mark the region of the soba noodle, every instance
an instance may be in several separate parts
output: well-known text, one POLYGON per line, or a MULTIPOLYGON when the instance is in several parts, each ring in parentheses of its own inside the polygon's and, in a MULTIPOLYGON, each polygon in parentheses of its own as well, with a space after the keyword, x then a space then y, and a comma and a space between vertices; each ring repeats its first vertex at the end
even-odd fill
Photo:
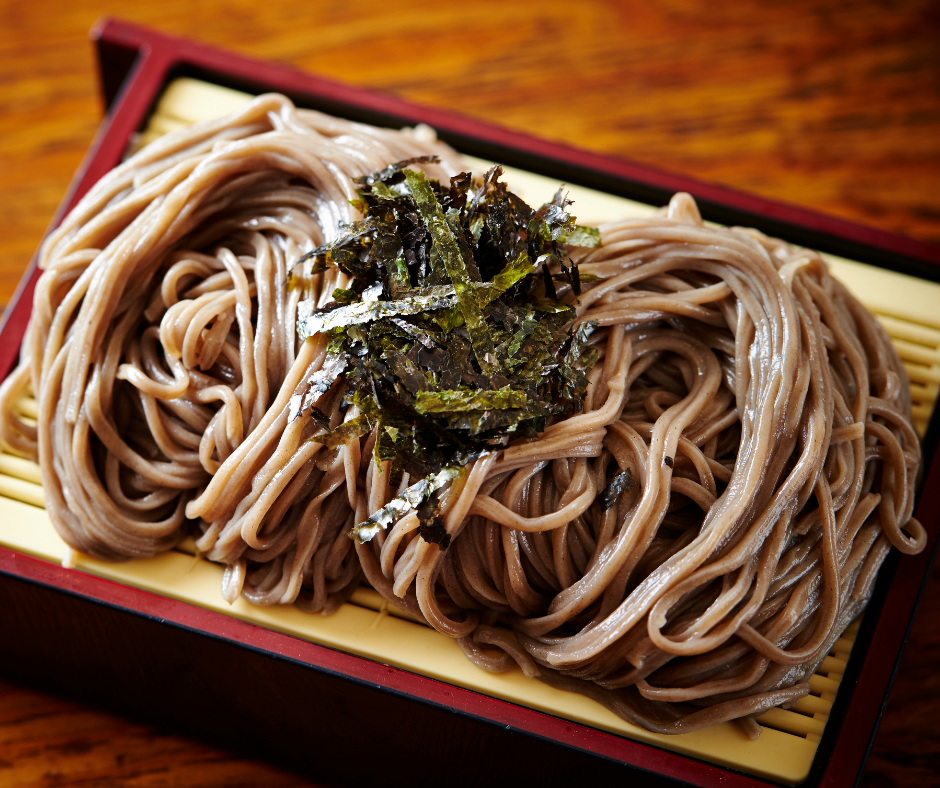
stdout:
MULTIPOLYGON (((105 559, 151 556, 170 549, 194 528, 200 553, 225 565, 223 596, 330 613, 365 580, 387 599, 459 641, 468 657, 485 670, 502 671, 517 663, 527 675, 592 697, 626 719, 653 731, 678 733, 794 702, 808 692, 808 677, 870 596, 877 570, 892 546, 908 554, 924 548, 925 531, 911 515, 919 453, 905 372, 880 326, 828 272, 820 256, 748 230, 705 226, 690 196, 678 194, 658 216, 605 225, 599 249, 574 251, 582 273, 595 276, 579 298, 576 321, 599 325, 590 341, 599 353, 581 412, 549 425, 540 436, 479 457, 442 492, 441 513, 452 542, 446 550, 421 538, 414 511, 367 543, 353 542, 348 533, 401 492, 371 457, 375 434, 332 449, 309 439, 318 428, 306 414, 289 422, 288 405, 327 359, 323 337, 296 340, 299 289, 288 287, 288 270, 304 253, 336 237, 338 223, 354 220, 355 178, 412 156, 436 154, 443 164, 422 166, 434 178, 459 173, 460 160, 427 129, 384 131, 297 109, 281 96, 262 96, 230 118, 163 137, 104 177, 46 241, 23 360, 0 389, 0 438, 13 450, 39 459, 50 518, 63 539, 76 550, 105 559), (35 428, 18 417, 12 403, 32 388, 40 413, 35 428), (627 472, 630 484, 607 509, 597 499, 612 475, 627 472)), ((357 416, 338 380, 316 403, 334 427, 357 416)), ((309 278, 318 306, 349 280, 336 268, 309 278)))

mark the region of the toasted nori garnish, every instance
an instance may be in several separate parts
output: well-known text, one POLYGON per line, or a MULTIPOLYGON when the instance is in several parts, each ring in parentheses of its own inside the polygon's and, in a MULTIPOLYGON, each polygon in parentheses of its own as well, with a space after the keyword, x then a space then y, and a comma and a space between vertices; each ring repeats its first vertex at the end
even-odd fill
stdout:
POLYGON ((433 544, 437 544, 441 550, 445 550, 449 547, 451 540, 451 535, 446 531, 443 520, 436 518, 431 524, 419 526, 418 530, 418 534, 426 541, 433 544))
POLYGON ((635 480, 629 468, 616 475, 598 497, 598 501, 602 511, 609 509, 620 497, 623 493, 632 489, 635 484, 635 480))
MULTIPOLYGON (((330 447, 361 436, 367 427, 376 430, 375 457, 390 464, 390 483, 399 484, 404 474, 421 481, 353 532, 363 541, 413 507, 422 510, 421 536, 445 549, 450 539, 436 515, 436 484, 476 457, 517 437, 535 437, 551 421, 579 410, 587 387, 586 373, 598 356, 588 341, 594 324, 573 325, 575 301, 585 280, 567 254, 568 245, 597 246, 601 239, 596 229, 577 226, 562 192, 535 211, 499 181, 503 169, 494 167, 476 184, 466 172, 444 185, 407 166, 435 160, 425 158, 398 163, 360 179, 356 206, 365 218, 342 227, 338 239, 303 256, 293 271, 311 275, 336 265, 353 279, 347 288, 334 289, 331 302, 318 310, 311 301, 301 302, 297 328, 303 339, 320 332, 327 334, 330 370, 311 379, 317 397, 345 373, 344 403, 358 407, 358 417, 330 432, 327 427, 314 438, 330 447), (571 286, 559 294, 555 281, 571 286)), ((291 413, 312 412, 315 396, 300 396, 291 413)))

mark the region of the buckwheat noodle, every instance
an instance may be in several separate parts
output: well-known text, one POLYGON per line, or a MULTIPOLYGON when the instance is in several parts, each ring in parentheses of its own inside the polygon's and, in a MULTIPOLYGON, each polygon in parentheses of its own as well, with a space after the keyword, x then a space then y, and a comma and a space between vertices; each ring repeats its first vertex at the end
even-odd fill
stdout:
MULTIPOLYGON (((161 138, 103 178, 44 244, 32 318, 19 366, 0 388, 0 439, 13 450, 39 459, 50 518, 63 539, 76 550, 105 559, 152 556, 175 546, 194 526, 199 551, 225 566, 223 597, 330 613, 365 580, 387 599, 458 640, 467 656, 485 670, 502 671, 516 665, 551 685, 584 693, 630 721, 656 732, 677 733, 736 718, 755 734, 752 716, 806 695, 810 675, 870 596, 877 570, 892 546, 908 554, 923 549, 926 532, 911 514, 919 453, 905 372, 881 327, 829 273, 820 256, 749 230, 705 226, 691 197, 679 193, 658 216, 604 226, 602 247, 577 253, 581 272, 595 276, 580 296, 576 319, 599 324, 591 340, 599 352, 582 411, 549 426, 539 438, 481 456, 443 492, 442 515, 453 542, 445 551, 421 538, 414 512, 364 545, 346 534, 400 492, 371 458, 375 435, 330 450, 308 438, 319 428, 306 416, 288 422, 289 400, 325 362, 323 338, 298 342, 295 329, 300 290, 289 286, 288 270, 302 254, 335 237, 338 222, 354 220, 355 178, 412 156, 437 154, 443 164, 423 166, 433 178, 458 173, 460 161, 426 129, 386 131, 295 108, 281 96, 262 96, 233 116, 161 138), (634 483, 606 510, 597 499, 611 476, 626 470, 634 483), (35 427, 18 416, 13 403, 31 388, 40 403, 35 427)), ((317 403, 334 427, 358 415, 342 403, 342 378, 317 403)), ((322 306, 347 279, 335 269, 310 279, 314 298, 322 306)))

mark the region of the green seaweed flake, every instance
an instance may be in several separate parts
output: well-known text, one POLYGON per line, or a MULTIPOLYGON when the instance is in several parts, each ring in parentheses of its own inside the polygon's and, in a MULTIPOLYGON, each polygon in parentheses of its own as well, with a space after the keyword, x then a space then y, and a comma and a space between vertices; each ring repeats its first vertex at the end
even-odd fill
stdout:
POLYGON ((333 430, 326 430, 313 436, 310 440, 323 444, 327 449, 332 449, 368 434, 372 426, 368 418, 361 415, 340 425, 333 430))
POLYGON ((635 485, 635 480, 630 470, 628 469, 615 475, 611 481, 598 497, 598 501, 602 511, 609 509, 613 504, 617 502, 622 494, 632 489, 635 485))
POLYGON ((330 431, 324 414, 313 440, 332 448, 375 432, 374 458, 389 467, 389 484, 398 485, 406 474, 418 481, 350 534, 364 542, 411 510, 418 511, 421 537, 445 550, 450 539, 438 515, 438 490, 457 476, 468 462, 517 438, 534 438, 552 420, 579 410, 587 387, 586 373, 598 355, 589 343, 591 323, 572 328, 575 300, 588 276, 582 277, 569 255, 571 245, 597 246, 599 232, 577 225, 563 192, 535 211, 501 182, 502 169, 494 167, 477 183, 465 172, 443 185, 409 166, 437 161, 431 157, 398 163, 359 179, 358 197, 352 202, 364 218, 340 227, 337 239, 303 256, 292 269, 291 286, 311 295, 298 308, 298 332, 303 339, 323 333, 327 339, 328 360, 292 402, 292 417, 321 415, 317 403, 341 374, 345 376, 344 404, 357 406, 360 415, 330 431), (331 303, 316 308, 310 276, 336 266, 351 278, 349 285, 333 290, 331 303), (569 284, 571 289, 555 289, 554 281, 569 284))
POLYGON ((423 174, 412 170, 405 170, 406 180, 419 211, 433 239, 435 246, 455 289, 458 306, 469 331, 474 352, 484 375, 498 374, 499 366, 487 326, 470 279, 463 252, 456 235, 449 226, 433 189, 423 174))
POLYGON ((496 391, 463 391, 457 390, 419 391, 416 395, 416 410, 423 415, 437 413, 450 413, 471 411, 504 410, 525 407, 527 400, 526 392, 507 387, 496 391))

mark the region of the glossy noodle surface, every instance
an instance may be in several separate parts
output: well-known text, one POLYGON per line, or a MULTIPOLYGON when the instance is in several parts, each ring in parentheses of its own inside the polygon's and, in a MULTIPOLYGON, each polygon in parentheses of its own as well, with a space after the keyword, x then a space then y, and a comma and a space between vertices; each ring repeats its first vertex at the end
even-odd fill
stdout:
MULTIPOLYGON (((706 226, 689 196, 678 194, 658 216, 605 224, 599 249, 572 251, 586 282, 579 298, 561 285, 558 296, 577 304, 575 324, 591 320, 597 357, 582 411, 548 426, 540 436, 480 456, 443 490, 440 512, 451 541, 447 550, 423 540, 413 511, 362 545, 347 534, 404 490, 373 458, 374 434, 331 449, 309 439, 321 428, 307 415, 289 419, 289 404, 328 359, 324 337, 297 340, 298 305, 304 297, 322 306, 349 281, 337 268, 308 278, 306 289, 289 286, 289 270, 304 253, 336 237, 338 223, 354 220, 355 178, 413 156, 438 155, 442 163, 422 167, 441 181, 461 171, 460 159, 427 130, 383 131, 296 108, 281 96, 262 96, 231 117, 165 136, 102 179, 47 241, 22 363, 0 388, 0 437, 7 446, 40 462, 47 509, 59 534, 74 549, 102 559, 150 556, 168 550, 193 530, 200 553, 226 566, 223 596, 330 613, 363 582, 458 642, 471 661, 492 672, 517 664, 531 677, 588 695, 630 721, 657 732, 678 733, 734 718, 755 734, 750 717, 805 696, 810 675, 871 594, 876 572, 892 546, 909 553, 924 548, 924 530, 911 516, 920 445, 911 424, 907 376, 883 329, 828 272, 820 256, 749 230, 706 226), (13 403, 31 388, 40 402, 37 424, 18 417, 13 403)), ((356 417, 340 378, 316 403, 333 428, 356 417)))

